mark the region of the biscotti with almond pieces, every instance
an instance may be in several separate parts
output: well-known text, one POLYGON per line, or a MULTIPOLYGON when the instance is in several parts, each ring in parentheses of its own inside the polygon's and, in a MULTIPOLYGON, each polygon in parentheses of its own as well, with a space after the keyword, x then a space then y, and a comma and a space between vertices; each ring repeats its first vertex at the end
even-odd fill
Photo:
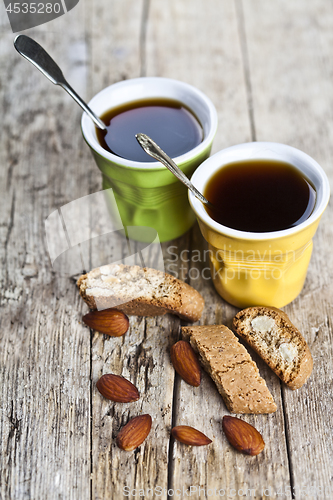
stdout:
POLYGON ((235 317, 233 321, 233 327, 237 334, 249 344, 288 387, 294 390, 300 388, 306 381, 312 372, 313 362, 309 348, 305 340, 297 328, 293 325, 285 312, 273 307, 250 307, 239 312, 235 317))
POLYGON ((272 413, 276 411, 277 407, 264 379, 260 376, 258 368, 243 345, 239 343, 238 339, 230 329, 223 325, 206 326, 194 326, 182 327, 182 333, 185 339, 189 340, 193 348, 199 355, 200 361, 215 383, 229 411, 233 413, 272 413))
POLYGON ((108 264, 92 270, 78 279, 77 284, 82 297, 91 309, 97 309, 116 308, 129 315, 146 316, 154 316, 172 313, 188 321, 197 321, 201 316, 204 306, 204 300, 200 293, 184 282, 164 272, 149 268, 143 268, 139 266, 130 266, 122 264, 108 264))

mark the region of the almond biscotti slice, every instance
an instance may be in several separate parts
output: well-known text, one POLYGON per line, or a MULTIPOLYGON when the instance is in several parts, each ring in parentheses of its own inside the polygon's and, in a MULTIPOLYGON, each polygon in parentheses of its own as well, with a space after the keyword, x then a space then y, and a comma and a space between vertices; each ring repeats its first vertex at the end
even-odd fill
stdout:
POLYGON ((275 412, 277 408, 273 398, 267 387, 266 383, 259 373, 257 366, 243 345, 240 344, 233 332, 223 325, 216 325, 212 326, 204 326, 182 327, 182 334, 189 340, 194 350, 198 352, 200 361, 205 369, 213 379, 229 411, 233 413, 270 413, 275 412))
POLYGON ((154 269, 120 264, 109 264, 92 270, 78 279, 77 284, 81 295, 91 309, 98 309, 115 308, 121 310, 128 315, 149 316, 163 315, 170 312, 190 321, 197 321, 201 316, 204 305, 204 299, 194 288, 168 274, 154 269))
POLYGON ((245 340, 263 359, 283 382, 287 384, 290 389, 298 389, 303 385, 310 375, 313 367, 313 360, 308 346, 305 340, 299 331, 291 322, 286 314, 282 311, 276 308, 262 307, 250 307, 239 312, 235 317, 233 321, 233 327, 237 334, 245 340))

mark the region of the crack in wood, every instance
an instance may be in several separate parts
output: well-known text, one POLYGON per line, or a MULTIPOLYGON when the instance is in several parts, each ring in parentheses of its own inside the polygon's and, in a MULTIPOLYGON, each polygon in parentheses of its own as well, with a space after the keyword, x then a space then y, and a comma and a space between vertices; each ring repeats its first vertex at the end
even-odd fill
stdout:
POLYGON ((8 255, 8 246, 13 227, 14 227, 15 205, 15 191, 13 191, 12 200, 11 204, 10 215, 7 227, 7 232, 6 237, 4 243, 4 260, 5 276, 5 280, 6 284, 4 288, 5 291, 8 286, 8 267, 7 263, 8 255))
POLYGON ((239 36, 242 58, 244 76, 247 95, 247 99, 248 111, 251 133, 251 137, 252 141, 256 141, 256 132, 254 114, 253 92, 252 91, 251 76, 247 43, 247 39, 246 35, 244 14, 242 0, 235 0, 235 4, 236 8, 239 36))
POLYGON ((13 399, 11 402, 11 410, 9 415, 8 418, 10 422, 11 426, 11 428, 8 436, 8 440, 11 440, 16 433, 16 441, 18 441, 20 437, 20 421, 15 415, 14 417, 13 399))
POLYGON ((287 418, 287 411, 285 397, 285 392, 287 389, 283 386, 281 380, 280 382, 281 394, 281 398, 283 414, 284 430, 286 446, 287 451, 288 467, 291 491, 291 496, 293 500, 295 497, 295 486, 293 466, 292 457, 290 446, 290 433, 287 418))
POLYGON ((140 41, 139 40, 140 58, 140 76, 142 77, 146 76, 147 70, 146 63, 147 59, 146 50, 146 43, 148 27, 149 19, 149 14, 150 0, 143 0, 143 4, 141 20, 140 41))

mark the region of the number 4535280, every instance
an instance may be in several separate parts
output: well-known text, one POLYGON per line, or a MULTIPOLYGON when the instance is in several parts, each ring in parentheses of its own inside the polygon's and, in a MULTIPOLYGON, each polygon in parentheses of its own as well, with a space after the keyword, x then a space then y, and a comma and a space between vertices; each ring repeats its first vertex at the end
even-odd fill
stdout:
POLYGON ((61 10, 61 6, 59 2, 54 4, 50 3, 39 3, 9 3, 6 9, 7 12, 17 14, 24 14, 28 13, 35 14, 35 13, 40 14, 49 14, 53 13, 58 14, 61 10))

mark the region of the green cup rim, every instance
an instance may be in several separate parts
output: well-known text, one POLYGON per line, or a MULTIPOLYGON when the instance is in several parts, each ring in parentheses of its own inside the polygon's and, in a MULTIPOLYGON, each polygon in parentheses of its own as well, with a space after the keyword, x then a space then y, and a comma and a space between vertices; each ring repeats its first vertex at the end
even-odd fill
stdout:
MULTIPOLYGON (((174 161, 179 165, 192 161, 211 145, 217 130, 218 121, 216 108, 210 99, 201 91, 195 87, 187 83, 181 81, 168 78, 158 77, 141 77, 118 82, 105 88, 95 95, 89 102, 89 106, 99 115, 115 106, 128 102, 151 97, 160 97, 173 98, 185 104, 198 118, 201 122, 202 117, 199 115, 198 110, 204 109, 209 121, 204 139, 200 144, 186 153, 175 158, 174 161), (104 106, 110 99, 113 100, 111 105, 104 106), (131 95, 131 88, 137 97, 131 95), (116 102, 117 97, 122 98, 119 102, 116 102), (137 96, 142 94, 142 98, 137 96)), ((86 113, 83 113, 81 121, 81 128, 84 139, 91 149, 106 160, 123 167, 139 170, 162 170, 166 167, 159 162, 137 162, 120 157, 105 150, 98 142, 95 130, 95 126, 86 113)))

